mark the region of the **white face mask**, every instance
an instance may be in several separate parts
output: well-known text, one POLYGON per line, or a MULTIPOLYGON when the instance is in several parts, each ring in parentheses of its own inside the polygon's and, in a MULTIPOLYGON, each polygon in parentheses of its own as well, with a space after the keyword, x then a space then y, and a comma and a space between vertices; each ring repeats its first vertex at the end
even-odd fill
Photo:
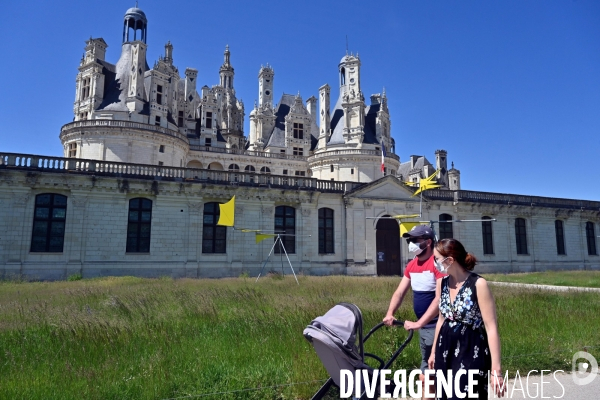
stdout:
POLYGON ((437 259, 434 259, 434 263, 439 272, 443 273, 447 271, 448 269, 448 267, 444 267, 442 263, 449 257, 447 257, 442 260, 438 262, 437 259))
POLYGON ((423 252, 423 250, 420 246, 419 244, 411 242, 410 244, 409 242, 408 248, 409 252, 414 255, 417 256, 423 252))

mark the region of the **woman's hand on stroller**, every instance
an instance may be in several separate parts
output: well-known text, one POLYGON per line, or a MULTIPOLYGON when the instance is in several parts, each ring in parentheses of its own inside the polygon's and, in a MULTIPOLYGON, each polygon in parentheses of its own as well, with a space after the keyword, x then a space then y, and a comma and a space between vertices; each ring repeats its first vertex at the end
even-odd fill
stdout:
POLYGON ((422 326, 418 323, 420 322, 405 321, 404 323, 404 327, 407 331, 410 330, 417 330, 422 328, 422 326))

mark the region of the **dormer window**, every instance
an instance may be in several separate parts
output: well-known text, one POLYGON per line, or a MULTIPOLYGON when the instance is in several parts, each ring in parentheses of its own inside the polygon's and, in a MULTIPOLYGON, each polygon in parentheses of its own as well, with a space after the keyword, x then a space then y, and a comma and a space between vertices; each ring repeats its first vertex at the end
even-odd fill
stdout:
POLYGON ((212 129, 212 112, 207 112, 206 115, 206 123, 205 125, 207 129, 212 129))
POLYGON ((90 97, 90 85, 91 79, 89 78, 85 78, 82 82, 81 96, 81 100, 84 100, 90 97))
POLYGON ((162 103, 162 99, 163 89, 162 85, 157 85, 157 94, 156 98, 157 104, 161 105, 162 103))
POLYGON ((294 123, 293 126, 293 135, 294 139, 303 139, 303 124, 301 123, 294 123))

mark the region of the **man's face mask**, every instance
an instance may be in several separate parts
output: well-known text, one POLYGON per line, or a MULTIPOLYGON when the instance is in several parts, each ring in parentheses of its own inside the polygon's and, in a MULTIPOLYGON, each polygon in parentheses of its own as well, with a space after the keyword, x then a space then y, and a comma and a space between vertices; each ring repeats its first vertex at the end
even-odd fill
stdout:
POLYGON ((425 241, 419 243, 415 243, 412 241, 409 243, 408 248, 409 252, 415 256, 417 256, 422 253, 427 246, 427 240, 423 240, 425 241))

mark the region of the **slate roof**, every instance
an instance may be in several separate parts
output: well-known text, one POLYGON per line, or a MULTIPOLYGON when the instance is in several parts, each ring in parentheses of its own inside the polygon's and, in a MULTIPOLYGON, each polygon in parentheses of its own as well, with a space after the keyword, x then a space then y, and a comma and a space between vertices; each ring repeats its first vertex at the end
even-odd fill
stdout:
MULTIPOLYGON (((327 144, 344 144, 343 131, 345 127, 345 123, 344 112, 342 106, 342 96, 341 93, 334 107, 330 124, 332 133, 327 144)), ((368 144, 379 144, 376 138, 376 117, 381 105, 378 103, 365 107, 365 117, 364 136, 363 143, 368 144)))
POLYGON ((419 175, 422 179, 424 177, 422 172, 425 165, 433 165, 423 156, 419 156, 415 163, 414 168, 411 168, 411 162, 409 161, 400 164, 397 173, 398 176, 402 175, 402 180, 408 180, 411 170, 415 169, 419 171, 419 175))
MULTIPOLYGON (((131 44, 124 43, 122 49, 122 53, 116 65, 111 64, 105 61, 97 60, 97 62, 103 66, 103 72, 105 76, 104 95, 103 100, 97 110, 116 111, 123 111, 128 112, 129 110, 126 105, 127 91, 129 84, 129 72, 131 69, 131 44)), ((145 61, 145 71, 149 70, 149 67, 145 61)), ((146 103, 143 108, 146 109, 146 103)), ((141 114, 145 114, 143 110, 141 114)), ((149 115, 149 108, 147 111, 149 115)))
MULTIPOLYGON (((266 147, 285 147, 285 118, 289 113, 291 108, 295 102, 295 95, 287 94, 284 93, 279 103, 275 109, 275 125, 267 141, 266 147)), ((317 146, 318 140, 315 135, 318 131, 318 127, 316 125, 316 121, 312 121, 311 128, 309 133, 311 136, 311 151, 317 146)))

